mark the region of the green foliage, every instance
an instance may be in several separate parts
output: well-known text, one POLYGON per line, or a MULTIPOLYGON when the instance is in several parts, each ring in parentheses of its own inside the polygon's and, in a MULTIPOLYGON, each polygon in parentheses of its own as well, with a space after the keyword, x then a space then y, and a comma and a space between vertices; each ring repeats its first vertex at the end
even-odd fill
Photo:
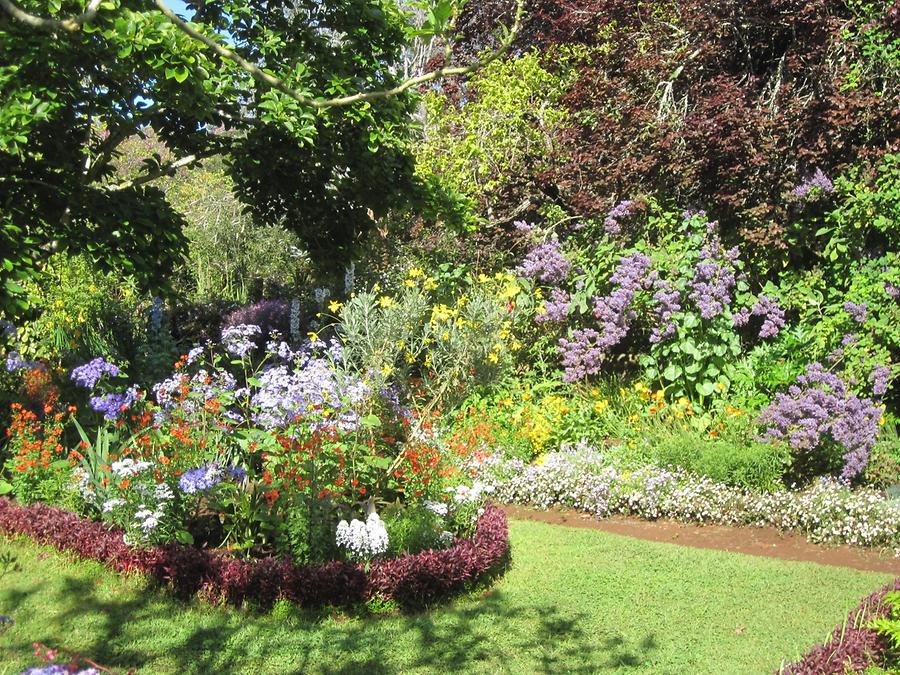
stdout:
POLYGON ((141 325, 143 315, 140 295, 133 281, 102 272, 85 256, 72 256, 59 254, 49 259, 40 276, 30 280, 24 285, 36 318, 20 326, 18 339, 24 356, 70 365, 102 355, 116 360, 130 362, 134 360, 143 329, 141 325))
POLYGON ((893 591, 885 594, 884 601, 889 609, 888 615, 874 620, 871 625, 887 643, 890 651, 887 657, 889 666, 895 666, 900 665, 900 591, 893 591))
POLYGON ((404 507, 398 504, 391 506, 382 513, 382 517, 389 536, 389 551, 392 556, 397 556, 407 553, 417 553, 424 550, 442 548, 442 525, 441 518, 435 513, 422 505, 412 505, 404 507))
POLYGON ((900 496, 900 454, 900 441, 895 424, 889 423, 883 428, 878 441, 874 447, 865 470, 864 479, 866 483, 881 488, 891 489, 895 498, 900 496))
POLYGON ((424 142, 416 147, 417 171, 422 176, 436 176, 451 190, 479 202, 481 212, 490 220, 500 215, 493 212, 498 196, 514 186, 527 167, 540 162, 552 146, 552 134, 565 124, 566 115, 559 103, 569 77, 564 58, 555 65, 562 66, 554 71, 547 67, 544 57, 533 51, 512 58, 496 60, 471 77, 458 95, 452 99, 431 91, 423 97, 425 111, 424 142))
MULTIPOLYGON (((371 226, 368 209, 381 212, 402 199, 413 172, 406 147, 412 98, 405 94, 338 108, 318 110, 260 82, 232 60, 216 56, 209 48, 183 31, 150 3, 139 8, 109 0, 81 28, 44 32, 5 15, 0 28, 0 47, 5 65, 0 70, 0 216, 3 257, 0 282, 4 287, 3 310, 14 319, 20 315, 25 297, 16 286, 50 250, 81 252, 105 267, 133 276, 142 287, 165 288, 185 248, 184 221, 152 181, 171 172, 170 158, 185 165, 221 153, 241 198, 258 221, 284 224, 300 234, 307 249, 333 254, 319 258, 326 264, 371 226), (124 181, 114 171, 123 139, 154 129, 166 151, 148 147, 139 171, 124 181)), ((222 6, 194 7, 192 28, 215 42, 225 42, 250 63, 276 64, 286 87, 336 97, 359 89, 387 89, 400 81, 390 66, 398 60, 407 36, 406 19, 393 1, 335 0, 291 9, 243 0, 222 6)), ((84 1, 50 2, 25 0, 19 4, 26 13, 56 20, 85 11, 84 1)))
POLYGON ((717 482, 743 487, 753 490, 771 490, 782 486, 781 479, 791 460, 790 452, 785 444, 764 443, 743 439, 711 438, 707 435, 687 432, 677 432, 661 436, 654 445, 648 446, 644 454, 650 461, 661 465, 676 466, 709 478, 717 482))

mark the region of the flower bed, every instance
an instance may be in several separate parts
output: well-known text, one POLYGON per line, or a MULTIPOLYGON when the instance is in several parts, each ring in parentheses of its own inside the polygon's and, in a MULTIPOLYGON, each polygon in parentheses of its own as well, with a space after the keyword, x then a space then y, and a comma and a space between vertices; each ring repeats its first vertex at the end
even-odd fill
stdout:
POLYGON ((124 543, 121 531, 63 510, 39 504, 24 506, 0 497, 0 531, 15 535, 27 535, 39 543, 76 554, 80 558, 101 562, 120 572, 140 572, 161 584, 170 586, 179 597, 187 598, 199 593, 203 598, 238 605, 247 600, 266 607, 281 598, 306 607, 329 605, 349 606, 374 597, 395 601, 405 608, 416 608, 463 590, 481 578, 501 568, 508 556, 509 547, 506 517, 500 509, 487 504, 471 539, 459 539, 448 549, 411 554, 396 559, 374 561, 367 568, 358 564, 340 561, 319 565, 297 566, 288 558, 239 559, 222 552, 175 544, 148 548, 134 548, 124 543))
POLYGON ((887 607, 884 602, 885 595, 891 591, 900 590, 900 577, 893 582, 865 598, 833 632, 826 642, 813 648, 797 661, 783 668, 779 672, 784 675, 842 675, 848 672, 861 672, 879 659, 885 652, 885 643, 870 626, 872 620, 887 614, 887 607))
POLYGON ((558 504, 589 512, 598 517, 621 514, 651 519, 666 517, 688 522, 764 526, 803 532, 814 542, 900 548, 900 504, 889 502, 874 490, 851 490, 834 480, 822 479, 803 491, 780 490, 769 493, 758 493, 722 484, 684 471, 647 467, 634 471, 625 471, 609 465, 601 453, 585 445, 548 454, 540 464, 528 464, 518 459, 489 458, 476 468, 480 479, 493 489, 496 500, 545 508, 558 504))

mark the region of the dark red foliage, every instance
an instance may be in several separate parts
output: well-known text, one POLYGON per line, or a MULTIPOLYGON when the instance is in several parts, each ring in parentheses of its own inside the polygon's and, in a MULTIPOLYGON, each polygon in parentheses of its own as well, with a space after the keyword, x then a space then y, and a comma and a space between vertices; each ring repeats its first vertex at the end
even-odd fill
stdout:
POLYGON ((845 625, 837 626, 828 641, 813 648, 798 661, 779 671, 787 675, 842 675, 847 672, 860 672, 884 655, 885 645, 875 632, 866 626, 875 618, 886 615, 887 609, 883 601, 885 594, 891 591, 900 590, 900 577, 893 582, 865 598, 848 616, 845 625))
POLYGON ((465 588, 480 578, 501 568, 506 561, 509 550, 506 516, 500 509, 489 505, 481 517, 472 540, 460 540, 450 548, 442 551, 430 551, 372 564, 368 572, 359 565, 338 561, 321 565, 299 566, 287 559, 266 558, 254 561, 235 558, 223 553, 174 544, 146 549, 133 549, 124 543, 121 531, 62 510, 39 504, 20 506, 5 498, 0 498, 0 531, 30 537, 39 543, 104 563, 117 571, 143 573, 162 585, 170 587, 178 597, 187 598, 199 592, 203 597, 236 605, 250 601, 267 608, 280 598, 308 607, 328 605, 349 606, 375 596, 396 601, 405 608, 420 607, 465 588))
MULTIPOLYGON (((527 19, 516 45, 521 49, 538 48, 554 63, 554 50, 563 45, 581 45, 592 50, 580 66, 576 80, 564 100, 572 119, 558 134, 554 156, 537 158, 535 176, 513 177, 510 183, 537 186, 537 200, 553 201, 577 216, 602 216, 615 201, 648 193, 679 207, 704 208, 728 230, 764 247, 784 246, 783 228, 790 214, 783 195, 818 166, 832 177, 850 165, 900 147, 900 87, 883 67, 862 53, 862 43, 846 36, 874 25, 894 31, 899 20, 896 2, 867 27, 859 26, 846 0, 687 0, 679 2, 636 2, 632 0, 529 0, 527 19)), ((458 24, 465 37, 457 51, 465 61, 483 47, 490 28, 509 15, 513 0, 469 2, 458 24)))
POLYGON ((284 336, 288 335, 290 328, 290 304, 284 300, 262 300, 239 308, 224 316, 221 324, 222 328, 243 324, 250 324, 259 326, 263 331, 257 340, 260 346, 268 340, 269 335, 272 330, 277 330, 284 336))

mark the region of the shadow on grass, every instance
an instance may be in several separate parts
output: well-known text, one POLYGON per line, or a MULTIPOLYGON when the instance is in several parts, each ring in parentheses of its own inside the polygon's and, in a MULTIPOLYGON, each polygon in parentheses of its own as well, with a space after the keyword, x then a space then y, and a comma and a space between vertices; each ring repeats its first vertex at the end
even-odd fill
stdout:
MULTIPOLYGON (((45 602, 59 609, 41 625, 48 646, 66 649, 66 628, 90 620, 90 643, 80 640, 79 648, 94 660, 118 671, 145 668, 159 673, 159 660, 178 665, 179 672, 214 673, 260 672, 383 673, 414 670, 431 672, 489 670, 527 658, 529 672, 594 672, 605 669, 620 670, 641 665, 658 646, 652 634, 632 646, 619 633, 589 634, 582 626, 588 615, 560 610, 557 606, 512 605, 500 590, 486 591, 476 598, 442 606, 418 614, 378 616, 360 619, 279 608, 269 615, 230 609, 203 607, 201 603, 179 603, 150 588, 122 599, 99 597, 96 580, 67 575, 30 592, 39 592, 45 602)), ((19 653, 28 653, 31 642, 9 645, 19 653)))

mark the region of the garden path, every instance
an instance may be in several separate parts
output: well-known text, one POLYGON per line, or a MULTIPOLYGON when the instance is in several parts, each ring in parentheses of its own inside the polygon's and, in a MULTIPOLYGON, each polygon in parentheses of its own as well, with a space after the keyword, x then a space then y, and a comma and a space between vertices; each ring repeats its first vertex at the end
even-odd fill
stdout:
POLYGON ((803 561, 867 571, 885 572, 900 576, 900 559, 877 551, 844 546, 830 546, 811 543, 803 535, 784 532, 771 527, 762 527, 686 524, 667 519, 649 521, 631 517, 617 516, 601 519, 574 510, 555 507, 545 511, 518 506, 507 506, 503 508, 510 519, 536 521, 573 527, 594 529, 650 541, 671 543, 696 548, 719 550, 793 561, 803 561))

